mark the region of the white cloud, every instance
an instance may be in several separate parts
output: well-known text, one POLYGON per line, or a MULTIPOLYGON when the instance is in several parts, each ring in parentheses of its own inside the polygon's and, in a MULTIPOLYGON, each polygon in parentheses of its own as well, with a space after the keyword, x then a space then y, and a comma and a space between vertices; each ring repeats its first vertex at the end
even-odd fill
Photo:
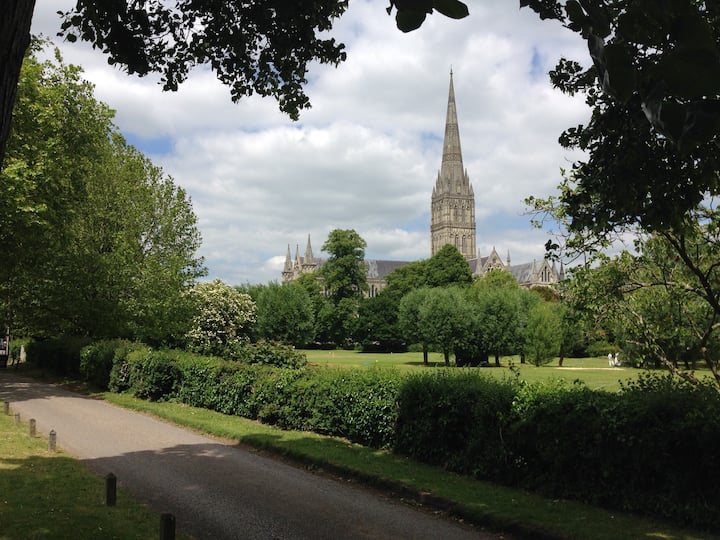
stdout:
MULTIPOLYGON (((294 256, 297 243, 302 253, 309 233, 316 256, 332 228, 354 228, 367 241, 367 257, 412 260, 429 257, 429 218, 430 196, 440 164, 450 66, 453 70, 464 161, 475 190, 479 248, 486 254, 494 245, 503 258, 509 249, 514 264, 542 258, 547 233, 531 229, 522 201, 527 195, 550 195, 560 180, 559 170, 573 159, 556 142, 562 130, 583 121, 588 114, 582 101, 553 90, 546 75, 562 54, 584 61, 587 55, 580 38, 552 23, 540 21, 534 13, 506 0, 488 0, 470 5, 471 16, 458 22, 438 15, 430 16, 421 29, 406 35, 398 31, 380 3, 368 0, 354 0, 331 34, 346 44, 349 59, 338 67, 312 65, 307 90, 313 105, 296 124, 278 112, 274 100, 254 97, 233 105, 228 92, 207 69, 196 69, 177 93, 163 93, 154 78, 133 78, 107 65, 105 57, 85 44, 58 43, 67 61, 84 66, 86 77, 96 85, 96 96, 117 111, 116 124, 191 194, 204 240, 202 252, 211 275, 232 283, 265 282, 279 278, 288 243, 294 256), (166 141, 165 150, 153 156, 152 140, 166 141)), ((60 26, 55 11, 72 7, 71 0, 37 4, 33 30, 53 36, 60 26)))

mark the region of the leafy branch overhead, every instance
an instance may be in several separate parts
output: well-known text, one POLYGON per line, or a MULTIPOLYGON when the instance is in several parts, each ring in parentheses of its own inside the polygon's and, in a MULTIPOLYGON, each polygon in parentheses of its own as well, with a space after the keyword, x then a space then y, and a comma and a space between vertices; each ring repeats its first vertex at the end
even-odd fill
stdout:
POLYGON ((571 30, 580 34, 587 42, 595 75, 603 91, 625 105, 637 98, 644 115, 658 133, 672 142, 682 152, 686 152, 715 138, 720 130, 720 51, 718 45, 718 24, 720 20, 720 6, 717 2, 688 0, 526 0, 520 0, 521 7, 528 6, 545 19, 557 19, 571 30))
POLYGON ((297 120, 300 110, 311 107, 303 88, 309 63, 315 61, 337 65, 346 59, 345 46, 333 38, 321 36, 347 8, 347 1, 329 0, 314 0, 310 2, 279 2, 275 0, 256 0, 252 2, 207 2, 196 0, 180 0, 173 2, 158 0, 115 1, 78 0, 74 8, 66 12, 58 12, 63 18, 60 34, 70 41, 80 39, 88 41, 108 55, 108 63, 123 66, 128 72, 142 76, 152 72, 159 73, 165 90, 176 90, 195 66, 209 65, 220 81, 229 87, 234 101, 256 93, 262 96, 274 96, 278 101, 280 110, 297 120))
POLYGON ((422 25, 426 18, 427 14, 431 14, 436 11, 448 17, 455 19, 460 19, 470 15, 466 4, 457 0, 390 0, 390 4, 386 10, 388 15, 392 15, 393 6, 396 10, 396 22, 398 29, 404 32, 409 32, 417 29, 422 25))

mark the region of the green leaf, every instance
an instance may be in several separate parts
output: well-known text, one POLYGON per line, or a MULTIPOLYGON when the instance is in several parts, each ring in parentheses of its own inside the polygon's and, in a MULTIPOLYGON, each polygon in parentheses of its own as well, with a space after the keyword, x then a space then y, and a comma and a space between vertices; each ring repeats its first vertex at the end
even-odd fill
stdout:
POLYGON ((469 16, 469 11, 466 4, 457 0, 434 0, 434 8, 440 13, 448 17, 455 19, 460 19, 469 16))
POLYGON ((398 29, 406 33, 415 30, 421 26, 426 17, 426 13, 421 11, 407 10, 402 11, 398 10, 396 14, 396 24, 398 29))
POLYGON ((609 91, 614 97, 624 103, 628 101, 635 91, 637 83, 637 74, 633 64, 633 51, 628 45, 619 43, 613 43, 607 45, 604 50, 606 69, 606 80, 609 91))

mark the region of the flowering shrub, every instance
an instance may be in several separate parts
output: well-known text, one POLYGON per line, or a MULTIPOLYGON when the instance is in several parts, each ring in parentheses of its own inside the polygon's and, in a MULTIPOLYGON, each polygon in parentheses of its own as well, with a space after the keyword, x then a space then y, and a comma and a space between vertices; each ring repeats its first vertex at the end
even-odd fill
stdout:
POLYGON ((195 313, 191 329, 186 336, 188 343, 188 349, 206 355, 223 355, 229 348, 248 340, 248 336, 256 317, 256 305, 249 295, 242 293, 219 280, 211 282, 198 283, 190 292, 195 305, 195 313))

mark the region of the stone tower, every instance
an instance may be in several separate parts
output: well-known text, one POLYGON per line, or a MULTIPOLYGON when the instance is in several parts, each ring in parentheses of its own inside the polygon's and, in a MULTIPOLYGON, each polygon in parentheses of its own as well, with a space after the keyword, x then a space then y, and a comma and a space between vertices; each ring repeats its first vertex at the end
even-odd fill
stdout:
POLYGON ((446 243, 456 247, 466 259, 476 258, 476 231, 474 193, 467 172, 463 166, 452 75, 451 70, 442 161, 432 196, 431 209, 431 237, 432 255, 436 254, 446 243))

